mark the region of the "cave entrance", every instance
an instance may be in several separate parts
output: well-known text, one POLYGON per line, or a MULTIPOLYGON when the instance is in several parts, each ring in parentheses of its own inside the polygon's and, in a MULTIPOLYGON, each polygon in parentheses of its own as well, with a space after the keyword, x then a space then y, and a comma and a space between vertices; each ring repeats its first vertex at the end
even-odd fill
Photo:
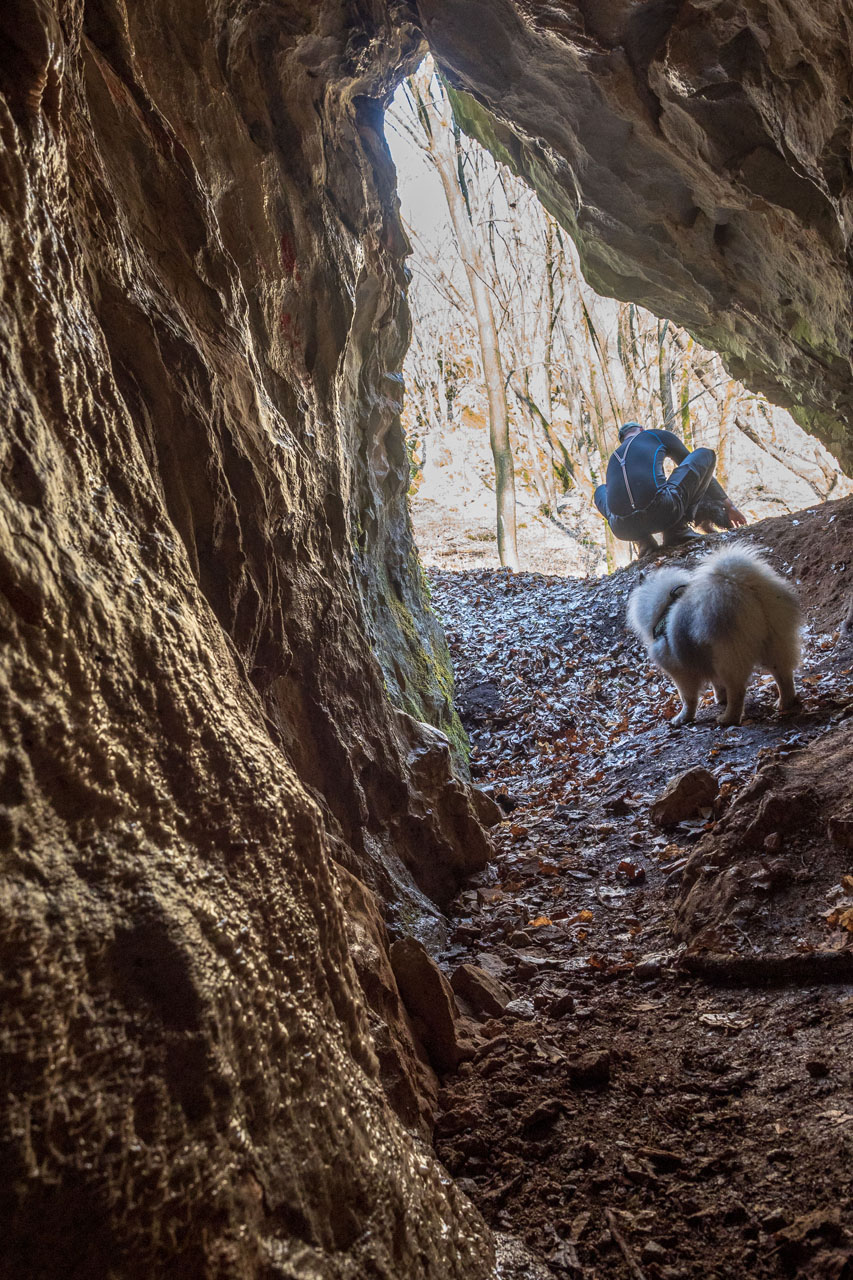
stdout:
POLYGON ((387 115, 386 134, 397 169, 402 216, 412 245, 410 300, 414 333, 405 364, 406 396, 403 418, 411 469, 410 501, 415 535, 424 564, 444 568, 509 567, 567 575, 598 575, 628 561, 631 545, 615 541, 591 502, 624 420, 670 428, 691 448, 708 446, 717 452, 717 478, 750 522, 846 495, 853 489, 834 458, 788 414, 728 375, 718 354, 701 347, 684 328, 637 305, 599 296, 584 279, 572 240, 525 183, 456 125, 448 95, 429 58, 400 86, 387 115))

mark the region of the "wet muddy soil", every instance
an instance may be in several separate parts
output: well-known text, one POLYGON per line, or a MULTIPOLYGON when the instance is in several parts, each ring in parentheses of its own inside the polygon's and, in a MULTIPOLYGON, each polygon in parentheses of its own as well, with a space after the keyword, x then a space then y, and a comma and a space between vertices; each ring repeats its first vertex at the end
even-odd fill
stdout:
POLYGON ((737 536, 765 548, 772 563, 797 581, 807 618, 800 710, 782 717, 774 709, 770 679, 753 678, 742 727, 720 729, 709 697, 692 727, 672 728, 678 698, 624 627, 625 603, 638 568, 591 580, 474 570, 430 573, 434 604, 446 625, 457 672, 457 699, 473 743, 472 770, 507 814, 496 833, 496 861, 452 904, 453 934, 440 963, 452 975, 462 963, 475 965, 500 983, 510 1001, 499 1018, 463 1004, 482 1024, 477 1056, 443 1081, 436 1135, 438 1155, 496 1229, 522 1238, 557 1277, 672 1280, 690 1277, 853 1277, 853 987, 847 967, 853 940, 853 828, 849 824, 853 794, 853 645, 836 634, 853 581, 853 503, 847 501, 760 524, 737 536), (652 804, 676 776, 696 766, 711 773, 713 794, 690 816, 665 828, 652 820, 652 804), (724 957, 700 979, 685 966, 685 955, 724 957))

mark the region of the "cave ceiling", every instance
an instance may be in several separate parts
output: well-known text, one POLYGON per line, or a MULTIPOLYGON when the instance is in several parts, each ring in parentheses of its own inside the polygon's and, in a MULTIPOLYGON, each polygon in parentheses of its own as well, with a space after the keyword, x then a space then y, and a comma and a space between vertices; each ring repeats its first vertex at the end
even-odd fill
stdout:
POLYGON ((585 276, 598 290, 672 318, 722 355, 731 374, 786 407, 845 461, 851 465, 851 272, 851 6, 832 0, 803 3, 715 0, 579 3, 524 0, 416 0, 420 21, 438 65, 454 92, 456 112, 465 129, 526 178, 579 246, 585 276))

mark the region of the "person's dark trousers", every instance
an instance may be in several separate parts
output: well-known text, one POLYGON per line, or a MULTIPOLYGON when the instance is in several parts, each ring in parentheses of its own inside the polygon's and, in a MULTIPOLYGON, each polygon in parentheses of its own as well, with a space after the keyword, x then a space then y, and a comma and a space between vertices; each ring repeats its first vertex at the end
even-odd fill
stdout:
POLYGON ((623 517, 612 515, 607 504, 606 485, 598 486, 593 497, 598 510, 608 521, 614 535, 621 540, 636 542, 646 540, 654 534, 664 532, 685 521, 689 521, 697 504, 705 492, 713 476, 716 459, 715 451, 705 448, 698 448, 689 454, 673 472, 648 506, 642 510, 623 517))
POLYGON ((675 492, 682 508, 679 520, 691 521, 697 505, 705 493, 713 476, 716 460, 715 452, 707 448, 698 448, 690 453, 668 478, 665 488, 675 492))

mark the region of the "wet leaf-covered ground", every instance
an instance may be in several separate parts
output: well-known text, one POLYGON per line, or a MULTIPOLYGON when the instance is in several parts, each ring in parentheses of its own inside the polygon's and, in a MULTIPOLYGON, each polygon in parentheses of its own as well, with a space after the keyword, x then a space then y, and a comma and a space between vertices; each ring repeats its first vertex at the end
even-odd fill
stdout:
POLYGON ((475 570, 430 573, 434 604, 446 625, 457 674, 457 700, 472 741, 472 772, 503 808, 495 861, 453 904, 454 933, 441 963, 451 975, 465 962, 500 982, 510 1002, 501 1017, 482 1019, 478 1055, 444 1082, 436 1138, 438 1153, 493 1225, 524 1238, 556 1275, 673 1280, 685 1277, 853 1276, 853 983, 816 981, 810 969, 784 971, 772 987, 762 963, 768 954, 841 958, 853 941, 853 918, 843 911, 853 888, 853 846, 845 843, 853 780, 846 775, 853 704, 853 646, 839 641, 837 630, 853 580, 853 503, 843 502, 756 526, 741 536, 767 549, 771 562, 797 580, 808 619, 799 711, 778 716, 769 678, 754 678, 742 727, 719 729, 709 697, 693 727, 670 726, 679 703, 667 678, 654 670, 624 626, 625 601, 637 575, 635 566, 607 578, 587 580, 475 570), (685 873, 702 884, 693 851, 713 859, 718 831, 729 866, 740 857, 738 813, 750 814, 750 784, 756 793, 779 790, 775 815, 734 886, 704 936, 690 936, 700 909, 676 938, 673 929, 685 873), (709 771, 717 795, 675 826, 656 825, 650 808, 671 780, 694 766, 709 771), (697 943, 742 958, 746 973, 699 981, 682 968, 683 951, 697 943), (802 760, 812 803, 785 823, 802 760))

